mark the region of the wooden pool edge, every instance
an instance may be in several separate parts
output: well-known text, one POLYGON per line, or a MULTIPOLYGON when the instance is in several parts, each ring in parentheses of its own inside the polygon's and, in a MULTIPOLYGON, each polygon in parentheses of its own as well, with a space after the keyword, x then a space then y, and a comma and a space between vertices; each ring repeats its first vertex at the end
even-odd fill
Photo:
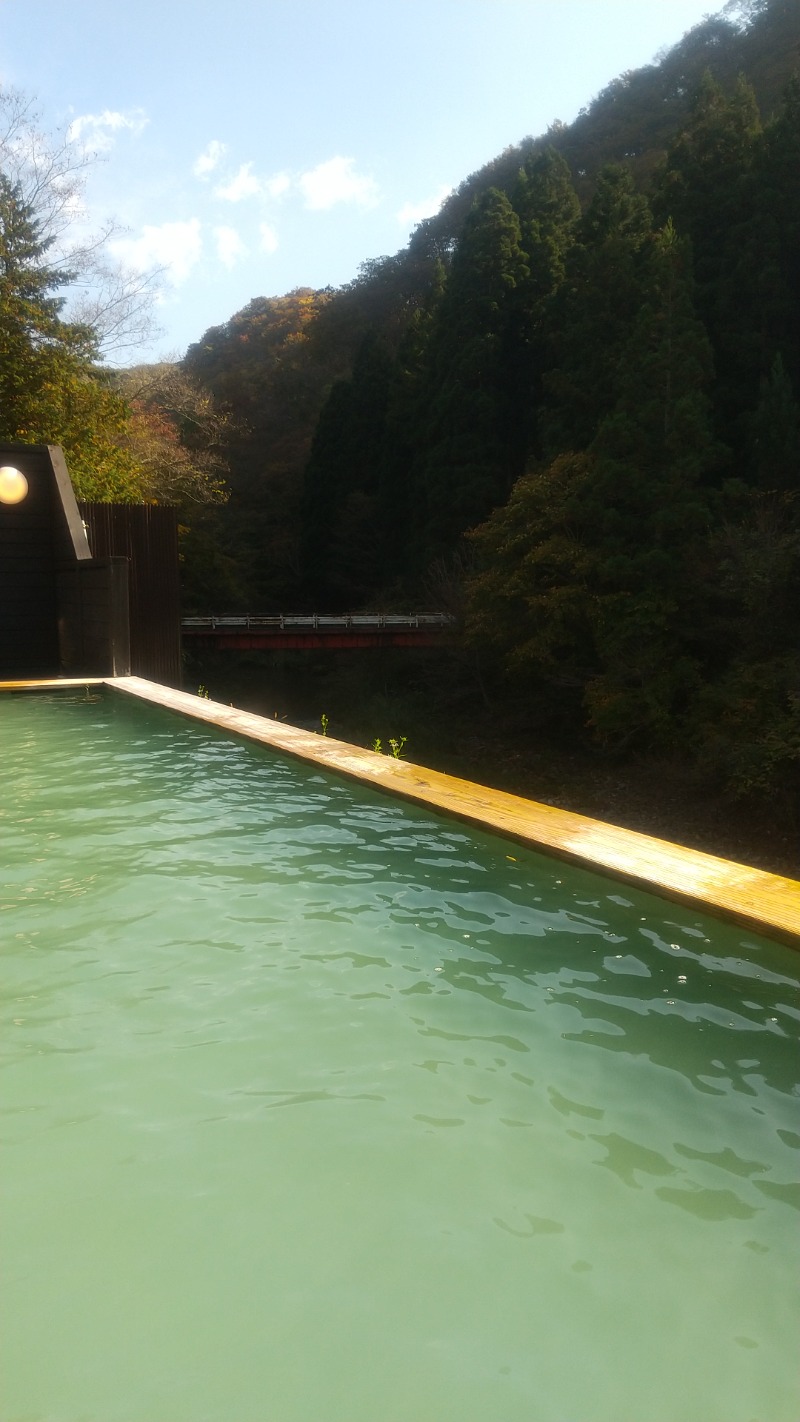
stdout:
POLYGON ((100 684, 265 745, 281 752, 556 857, 625 882, 664 898, 707 911, 800 950, 800 881, 763 871, 505 792, 500 791, 300 729, 153 682, 132 677, 78 678, 33 682, 0 682, 0 691, 44 690, 100 684))
POLYGON ((64 677, 55 679, 0 680, 0 692, 23 692, 85 687, 103 685, 107 683, 108 679, 103 677, 64 677))

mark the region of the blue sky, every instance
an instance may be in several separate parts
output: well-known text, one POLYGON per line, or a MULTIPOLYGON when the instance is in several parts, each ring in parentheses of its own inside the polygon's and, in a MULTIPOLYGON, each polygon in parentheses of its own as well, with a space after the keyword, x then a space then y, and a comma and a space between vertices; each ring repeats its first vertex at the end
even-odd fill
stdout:
POLYGON ((74 144, 97 154, 84 195, 90 220, 116 219, 115 256, 136 268, 157 264, 164 268, 157 318, 163 334, 137 357, 176 354, 257 296, 279 295, 297 286, 340 285, 355 276, 361 262, 402 248, 416 222, 433 212, 449 190, 509 145, 544 131, 555 118, 568 122, 615 75, 648 62, 718 5, 698 0, 369 0, 95 0, 0 0, 0 82, 35 98, 45 129, 68 131, 74 144))

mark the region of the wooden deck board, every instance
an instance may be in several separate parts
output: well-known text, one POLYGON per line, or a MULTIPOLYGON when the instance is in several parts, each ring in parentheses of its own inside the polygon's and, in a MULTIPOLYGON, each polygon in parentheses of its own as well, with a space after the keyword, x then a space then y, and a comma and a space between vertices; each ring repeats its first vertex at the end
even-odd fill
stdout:
POLYGON ((699 907, 800 949, 800 882, 497 790, 372 752, 135 677, 107 678, 108 686, 259 742, 277 750, 549 854, 611 876, 668 899, 699 907))
POLYGON ((86 687, 106 684, 107 679, 103 677, 65 677, 61 678, 12 680, 0 680, 0 692, 56 690, 74 687, 86 687))

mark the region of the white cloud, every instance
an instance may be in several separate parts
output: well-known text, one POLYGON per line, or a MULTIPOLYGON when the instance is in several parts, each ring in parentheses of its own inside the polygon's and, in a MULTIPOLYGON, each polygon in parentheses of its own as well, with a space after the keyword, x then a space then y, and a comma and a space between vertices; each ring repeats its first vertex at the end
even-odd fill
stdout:
POLYGON ((217 168, 226 151, 226 145, 218 140, 212 140, 204 151, 198 157, 193 166, 193 174, 199 178, 205 179, 217 168))
POLYGON ((291 186, 291 179, 285 172, 281 172, 264 181, 263 185, 263 189, 267 195, 273 198, 280 198, 291 186))
POLYGON ((373 178, 357 173, 354 168, 354 159, 337 156, 300 175, 298 182, 306 200, 307 209, 324 210, 343 202, 354 202, 363 207, 372 206, 378 199, 378 190, 373 178))
POLYGON ((258 194, 262 188, 261 182, 251 171, 253 164, 249 162, 242 165, 235 176, 229 183, 218 186, 214 191, 215 196, 225 201, 238 202, 245 198, 258 194))
POLYGON ((155 266, 163 269, 167 279, 176 285, 185 281, 200 258, 202 250, 201 226, 198 218, 182 222, 169 222, 156 226, 144 225, 140 237, 116 239, 111 245, 114 252, 128 265, 137 270, 145 271, 155 266))
POLYGON ((101 114, 85 114, 74 119, 69 126, 67 134, 68 141, 80 143, 84 148, 100 152, 107 151, 112 147, 118 133, 123 130, 128 130, 136 137, 143 131, 149 121, 145 112, 139 108, 125 113, 105 109, 101 114))
POLYGON ((277 234, 274 229, 268 223, 261 223, 259 228, 260 234, 260 245, 263 250, 270 254, 274 253, 279 246, 279 242, 277 234))
POLYGON ((396 217, 398 222, 409 229, 426 218, 433 216, 438 212, 443 202, 452 190, 445 185, 433 196, 416 203, 407 203, 397 212, 396 217))
POLYGON ((227 226, 221 226, 214 229, 214 235, 217 247, 217 254, 221 262, 229 269, 233 268, 237 261, 246 254, 246 248, 239 234, 234 228, 227 226))
POLYGON ((250 197, 261 195, 275 199, 281 198, 292 185, 292 179, 284 172, 278 173, 269 178, 261 179, 252 172, 253 163, 249 162, 241 165, 235 176, 226 183, 222 183, 214 189, 214 196, 224 201, 237 202, 250 197))

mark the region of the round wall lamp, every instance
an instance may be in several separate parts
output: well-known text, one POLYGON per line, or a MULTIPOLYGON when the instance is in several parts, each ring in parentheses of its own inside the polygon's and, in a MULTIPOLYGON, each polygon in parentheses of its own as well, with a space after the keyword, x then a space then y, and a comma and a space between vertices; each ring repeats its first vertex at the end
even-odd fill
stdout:
POLYGON ((28 482, 23 473, 14 467, 10 466, 2 466, 0 470, 0 503, 10 505, 18 504, 25 498, 28 492, 28 482))

